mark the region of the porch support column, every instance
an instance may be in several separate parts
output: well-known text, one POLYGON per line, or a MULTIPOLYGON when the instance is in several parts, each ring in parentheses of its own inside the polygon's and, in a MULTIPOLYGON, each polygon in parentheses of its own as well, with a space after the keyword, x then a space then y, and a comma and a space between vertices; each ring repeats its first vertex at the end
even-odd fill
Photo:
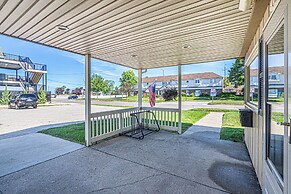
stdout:
POLYGON ((182 132, 182 102, 181 104, 182 98, 182 83, 181 74, 182 76, 181 71, 181 64, 178 64, 178 110, 179 108, 178 117, 178 133, 181 134, 182 132))
POLYGON ((142 87, 142 69, 139 69, 138 72, 138 107, 141 108, 142 106, 142 98, 143 94, 142 87))
POLYGON ((91 54, 86 54, 85 57, 85 144, 86 146, 90 146, 92 144, 91 139, 91 54))

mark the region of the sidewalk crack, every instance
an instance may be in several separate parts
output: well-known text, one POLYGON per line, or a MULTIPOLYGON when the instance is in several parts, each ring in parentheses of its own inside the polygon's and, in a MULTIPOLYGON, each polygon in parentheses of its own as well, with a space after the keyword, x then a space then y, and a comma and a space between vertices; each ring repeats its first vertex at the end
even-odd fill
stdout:
POLYGON ((165 174, 166 173, 158 173, 160 174, 156 174, 148 176, 142 179, 136 181, 123 184, 112 187, 107 187, 96 190, 91 191, 86 194, 89 194, 102 191, 106 190, 110 190, 115 189, 121 187, 127 186, 129 185, 133 185, 137 183, 141 182, 150 178, 158 176, 165 174))

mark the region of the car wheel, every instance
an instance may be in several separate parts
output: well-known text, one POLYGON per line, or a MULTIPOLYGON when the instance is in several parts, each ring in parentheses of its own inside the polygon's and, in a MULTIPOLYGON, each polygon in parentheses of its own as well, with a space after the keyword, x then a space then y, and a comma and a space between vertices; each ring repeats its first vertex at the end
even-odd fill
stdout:
POLYGON ((36 109, 37 107, 37 105, 33 105, 33 108, 36 109))
POLYGON ((11 109, 12 108, 11 104, 8 104, 8 109, 11 109))
POLYGON ((15 107, 15 109, 19 109, 20 108, 16 102, 15 107))

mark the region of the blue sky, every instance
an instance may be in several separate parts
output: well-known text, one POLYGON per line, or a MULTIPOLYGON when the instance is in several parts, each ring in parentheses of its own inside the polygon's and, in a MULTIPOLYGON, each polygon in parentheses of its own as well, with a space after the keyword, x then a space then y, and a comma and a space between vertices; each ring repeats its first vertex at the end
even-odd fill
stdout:
MULTIPOLYGON (((79 87, 84 86, 84 56, 56 49, 33 43, 2 35, 0 35, 0 47, 3 52, 18 55, 26 56, 36 63, 46 64, 48 69, 48 84, 49 90, 54 91, 56 87, 64 85, 72 89, 79 87)), ((123 71, 129 70, 129 68, 98 60, 92 59, 92 73, 96 73, 102 75, 105 79, 109 79, 114 81, 116 85, 119 85, 119 79, 123 71)), ((225 64, 227 71, 235 60, 224 60, 226 61, 213 62, 209 63, 188 65, 182 66, 182 73, 194 73, 209 72, 211 71, 223 76, 223 70, 225 64)), ((177 67, 165 67, 167 68, 149 69, 143 76, 163 76, 163 69, 165 75, 173 75, 177 74, 177 67)), ((0 68, 0 73, 14 74, 14 71, 6 71, 0 68)))

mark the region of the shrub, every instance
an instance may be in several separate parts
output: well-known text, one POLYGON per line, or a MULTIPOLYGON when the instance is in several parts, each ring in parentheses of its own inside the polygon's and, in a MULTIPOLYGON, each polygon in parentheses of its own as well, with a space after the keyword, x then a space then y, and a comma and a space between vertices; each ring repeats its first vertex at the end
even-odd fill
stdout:
POLYGON ((209 97, 211 96, 207 93, 203 93, 199 96, 204 97, 209 97))
POLYGON ((41 104, 45 104, 47 100, 46 97, 46 92, 42 89, 41 89, 38 94, 38 103, 41 104))
POLYGON ((185 92, 181 92, 181 94, 184 98, 186 95, 186 93, 185 92))
POLYGON ((5 89, 2 93, 2 96, 0 100, 0 104, 5 105, 7 105, 10 99, 11 93, 7 88, 7 84, 5 87, 5 89))
POLYGON ((170 88, 168 88, 164 89, 163 95, 162 96, 165 101, 177 100, 176 99, 178 95, 178 93, 176 89, 177 88, 172 87, 170 88))
POLYGON ((189 96, 190 97, 194 97, 194 93, 190 93, 189 96))
POLYGON ((284 98, 284 92, 282 92, 281 95, 282 98, 284 98))

